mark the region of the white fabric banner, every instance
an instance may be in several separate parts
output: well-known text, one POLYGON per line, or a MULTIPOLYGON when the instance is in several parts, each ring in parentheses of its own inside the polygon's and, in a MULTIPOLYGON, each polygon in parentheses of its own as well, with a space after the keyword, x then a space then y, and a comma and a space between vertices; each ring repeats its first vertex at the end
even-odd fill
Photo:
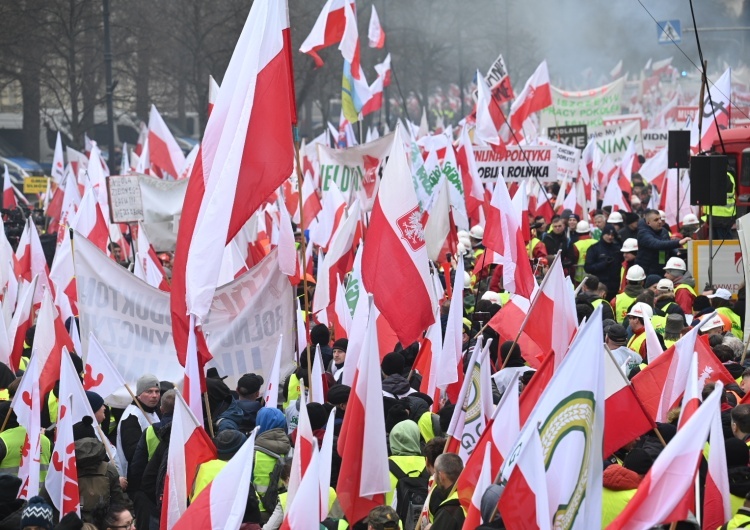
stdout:
POLYGON ((186 191, 189 180, 185 179, 174 181, 168 181, 145 175, 139 175, 139 181, 143 206, 143 223, 149 240, 156 251, 173 251, 175 247, 178 227, 186 191))
POLYGON ((592 89, 575 92, 565 91, 555 87, 551 87, 553 105, 541 110, 541 128, 553 127, 567 125, 584 125, 591 126, 602 125, 604 116, 618 115, 622 113, 621 105, 622 93, 626 78, 622 77, 609 84, 592 89))
POLYGON ((556 148, 557 160, 556 167, 558 180, 562 181, 566 180, 572 183, 577 180, 581 155, 581 150, 575 147, 559 143, 550 139, 544 138, 539 138, 540 145, 548 145, 556 148))
POLYGON ((475 147, 474 152, 479 176, 482 182, 496 182, 501 170, 506 182, 520 182, 524 180, 538 179, 542 183, 557 181, 557 156, 555 147, 547 146, 528 146, 521 148, 517 146, 508 146, 505 153, 500 154, 487 147, 475 147))
MULTIPOLYGON (((161 379, 178 383, 182 381, 184 370, 177 360, 172 334, 169 294, 149 286, 109 258, 80 234, 75 234, 74 246, 79 302, 82 346, 84 361, 87 355, 89 331, 93 333, 133 391, 137 380, 143 374, 152 373, 161 379)), ((292 287, 286 276, 279 272, 275 250, 258 265, 232 282, 217 289, 204 329, 213 359, 208 366, 216 366, 230 388, 234 388, 239 377, 251 372, 260 374, 267 380, 273 365, 279 333, 283 334, 282 376, 293 370, 294 324, 294 303, 292 287)), ((131 403, 127 390, 123 389, 107 399, 108 404, 121 407, 131 403)))

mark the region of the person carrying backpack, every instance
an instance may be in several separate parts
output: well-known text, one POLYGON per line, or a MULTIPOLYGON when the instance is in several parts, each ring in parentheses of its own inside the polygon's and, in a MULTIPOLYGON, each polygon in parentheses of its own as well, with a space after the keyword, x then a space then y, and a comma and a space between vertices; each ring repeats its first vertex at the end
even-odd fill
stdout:
POLYGON ((420 442, 420 431, 417 423, 411 420, 404 420, 395 425, 390 433, 389 442, 392 456, 389 457, 389 463, 391 491, 386 493, 385 504, 394 506, 403 524, 403 530, 414 530, 427 495, 430 472, 426 468, 426 461, 421 451, 420 442))

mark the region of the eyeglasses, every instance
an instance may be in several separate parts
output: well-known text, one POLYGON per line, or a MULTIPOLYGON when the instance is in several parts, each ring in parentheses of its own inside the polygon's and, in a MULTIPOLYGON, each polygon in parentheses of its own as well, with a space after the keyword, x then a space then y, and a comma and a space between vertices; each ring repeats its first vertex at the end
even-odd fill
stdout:
POLYGON ((110 530, 111 529, 135 530, 136 520, 137 519, 133 519, 133 520, 126 524, 125 525, 109 526, 110 530))

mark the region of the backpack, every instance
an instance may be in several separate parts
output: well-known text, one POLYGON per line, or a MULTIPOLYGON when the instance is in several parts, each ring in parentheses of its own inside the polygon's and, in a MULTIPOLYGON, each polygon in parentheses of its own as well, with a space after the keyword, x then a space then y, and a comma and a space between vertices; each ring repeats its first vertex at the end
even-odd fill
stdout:
POLYGON ((397 513, 403 524, 403 530, 414 530, 419 519, 423 506, 427 499, 428 491, 428 483, 430 474, 426 467, 416 476, 416 470, 406 474, 393 460, 389 460, 389 471, 397 478, 395 498, 397 503, 396 508, 397 513))
POLYGON ((269 515, 274 511, 278 502, 279 488, 279 484, 284 465, 284 458, 281 456, 265 448, 256 445, 254 449, 276 459, 273 469, 269 476, 269 483, 265 493, 258 492, 262 506, 269 515))

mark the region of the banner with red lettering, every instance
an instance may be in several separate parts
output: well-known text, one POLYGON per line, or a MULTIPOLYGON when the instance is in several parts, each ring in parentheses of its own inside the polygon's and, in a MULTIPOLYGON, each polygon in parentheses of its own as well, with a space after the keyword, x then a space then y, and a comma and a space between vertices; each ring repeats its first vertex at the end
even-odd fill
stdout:
POLYGON ((347 200, 350 205, 355 198, 359 198, 364 210, 370 211, 376 195, 383 167, 390 151, 395 134, 391 133, 371 142, 345 149, 333 149, 321 144, 317 144, 320 169, 320 184, 323 195, 330 187, 330 182, 334 182, 347 200))
MULTIPOLYGON (((74 248, 79 298, 81 341, 85 360, 88 352, 89 332, 93 333, 126 381, 134 389, 138 377, 149 372, 162 380, 180 383, 185 369, 178 363, 172 335, 169 294, 153 288, 116 263, 80 234, 76 234, 74 248)), ((229 376, 225 381, 232 389, 242 374, 251 372, 262 374, 267 381, 273 365, 279 334, 283 334, 282 376, 293 370, 294 330, 294 301, 292 288, 286 275, 280 273, 275 250, 256 266, 235 280, 217 289, 209 314, 203 327, 213 359, 208 365, 217 367, 222 376, 229 376)), ((125 388, 106 399, 109 405, 124 407, 132 401, 125 388)))
POLYGON ((518 146, 508 146, 505 152, 501 154, 494 151, 488 147, 475 147, 475 157, 480 178, 484 182, 496 182, 501 171, 506 182, 520 182, 525 180, 538 179, 542 182, 554 182, 558 181, 557 172, 557 148, 549 146, 528 146, 522 148, 518 146))

